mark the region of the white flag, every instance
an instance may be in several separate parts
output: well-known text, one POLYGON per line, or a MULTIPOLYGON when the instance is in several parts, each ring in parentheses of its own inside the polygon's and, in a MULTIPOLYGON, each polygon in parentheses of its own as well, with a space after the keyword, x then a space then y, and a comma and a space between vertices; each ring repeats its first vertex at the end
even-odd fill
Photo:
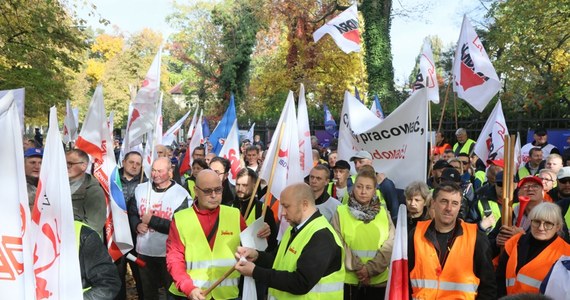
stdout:
POLYGON ((126 202, 124 197, 113 150, 113 141, 108 123, 107 123, 104 105, 102 86, 100 84, 96 89, 86 115, 84 123, 75 146, 87 153, 93 158, 93 175, 100 183, 105 193, 107 207, 105 229, 106 240, 109 253, 114 261, 133 248, 133 243, 129 228, 128 218, 126 210, 126 202))
POLYGON ((162 144, 166 145, 170 145, 174 142, 175 138, 183 124, 185 122, 191 111, 188 111, 185 115, 169 128, 163 135, 162 140, 162 144))
POLYGON ((2 168, 0 168, 0 185, 3 195, 2 208, 0 212, 0 218, 2 222, 0 229, 0 234, 3 242, 0 252, 1 263, 0 268, 0 290, 3 299, 24 299, 28 300, 35 299, 33 261, 30 225, 30 215, 24 168, 22 133, 20 118, 16 102, 14 98, 14 93, 10 91, 0 98, 0 136, 4 142, 0 148, 0 161, 2 161, 2 168))
POLYGON ((515 145, 514 153, 515 161, 515 165, 517 171, 519 168, 523 163, 521 155, 521 141, 520 134, 518 131, 517 134, 515 145))
POLYGON ((245 137, 245 139, 247 139, 251 142, 255 141, 254 140, 254 135, 255 123, 253 123, 247 133, 245 137))
POLYGON ((0 99, 4 97, 8 92, 12 91, 13 95, 14 101, 16 104, 17 109, 19 117, 20 125, 23 134, 24 128, 24 119, 25 97, 25 88, 17 88, 19 89, 5 90, 0 90, 0 99))
MULTIPOLYGON (((338 148, 337 149, 338 156, 338 160, 344 160, 350 163, 351 169, 351 174, 355 174, 356 172, 353 162, 350 161, 350 158, 358 151, 354 140, 352 137, 352 133, 350 127, 350 121, 348 117, 350 103, 354 101, 361 102, 346 90, 344 99, 339 128, 338 148)), ((370 111, 367 113, 362 111, 363 116, 367 116, 365 119, 371 122, 378 122, 379 119, 370 111), (369 119, 370 113, 376 118, 374 119, 369 119)), ((361 106, 355 106, 355 108, 359 108, 361 106)))
POLYGON ((203 135, 202 128, 203 111, 201 109, 199 117, 196 124, 192 138, 188 147, 187 156, 188 154, 189 160, 189 165, 191 168, 192 164, 192 154, 195 148, 199 146, 205 142, 203 135))
POLYGON ((197 114, 199 110, 199 107, 197 107, 193 115, 193 117, 190 123, 189 128, 187 134, 187 139, 193 138, 192 137, 193 133, 194 133, 197 120, 197 114))
POLYGON ((361 39, 360 38, 358 17, 357 4, 354 4, 318 29, 313 34, 314 42, 319 41, 325 34, 329 34, 340 49, 347 54, 351 52, 359 52, 360 50, 361 39))
POLYGON ((305 85, 301 84, 299 95, 298 112, 297 120, 298 122, 298 129, 299 149, 301 169, 303 173, 303 176, 308 176, 313 166, 312 149, 310 131, 308 114, 306 101, 305 98, 305 91, 304 86, 305 85))
POLYGON ((240 167, 239 142, 237 119, 236 119, 233 124, 231 129, 219 154, 219 156, 228 159, 230 162, 231 169, 228 175, 228 180, 234 185, 238 174, 240 167))
POLYGON ((66 103, 66 115, 64 119, 63 130, 63 141, 66 145, 70 142, 75 141, 77 137, 77 132, 78 128, 76 126, 76 122, 74 114, 69 100, 67 100, 66 103))
POLYGON ((501 102, 499 99, 496 105, 480 133, 476 144, 474 148, 474 152, 483 162, 487 162, 489 160, 494 160, 503 159, 504 155, 504 136, 509 134, 503 113, 501 102))
POLYGON ((465 15, 463 21, 462 28, 458 42, 453 65, 454 89, 460 97, 466 101, 481 113, 492 98, 493 98, 500 89, 501 85, 495 70, 478 36, 465 15))
POLYGON ((82 299, 83 295, 79 259, 74 222, 73 210, 67 169, 66 159, 58 126, 57 109, 53 106, 50 110, 49 126, 37 190, 32 218, 32 227, 35 244, 34 251, 36 258, 34 262, 34 269, 36 273, 36 291, 37 299, 82 299))
MULTIPOLYGON (((427 163, 426 159, 427 147, 427 91, 423 89, 413 94, 384 120, 380 120, 359 101, 353 97, 348 97, 348 115, 341 118, 348 118, 353 139, 357 149, 368 151, 373 159, 373 165, 376 171, 384 173, 394 182, 397 188, 403 189, 413 181, 425 181, 427 163), (419 170, 411 173, 410 170, 419 170)), ((345 103, 347 97, 345 93, 345 103)))
MULTIPOLYGON (((297 124, 293 92, 290 91, 270 144, 266 157, 259 173, 260 178, 265 179, 268 185, 272 176, 272 185, 268 187, 267 195, 272 194, 274 199, 278 199, 281 193, 286 186, 294 183, 303 182, 303 177, 299 162, 299 148, 297 131, 297 124), (274 157, 277 156, 277 163, 273 166, 274 157), (281 131, 283 133, 279 141, 281 131)), ((271 204, 269 208, 274 207, 271 204)))
POLYGON ((129 117, 129 121, 127 127, 128 143, 127 148, 133 147, 141 143, 143 135, 152 131, 156 122, 156 104, 158 100, 160 83, 160 79, 161 57, 162 49, 159 50, 153 61, 139 90, 133 102, 133 108, 132 113, 129 117))
POLYGON ((417 76, 416 81, 413 87, 414 91, 424 88, 428 89, 428 99, 437 104, 439 103, 439 90, 437 78, 437 74, 432 52, 431 45, 428 39, 424 40, 422 53, 420 59, 419 69, 419 73, 417 76))

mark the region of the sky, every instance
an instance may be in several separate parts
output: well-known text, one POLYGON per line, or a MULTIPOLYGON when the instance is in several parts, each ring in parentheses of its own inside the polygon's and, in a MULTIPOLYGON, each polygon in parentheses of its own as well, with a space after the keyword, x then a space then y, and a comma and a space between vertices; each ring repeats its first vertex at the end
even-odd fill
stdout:
MULTIPOLYGON (((391 37, 395 82, 398 87, 406 83, 407 79, 415 64, 415 60, 419 54, 424 38, 430 35, 437 35, 443 40, 444 46, 456 44, 459 34, 462 20, 464 13, 472 20, 472 24, 477 28, 477 23, 473 19, 480 19, 481 12, 474 9, 480 6, 478 0, 393 0, 394 11, 412 11, 419 6, 423 7, 421 15, 405 17, 395 15, 392 22, 391 37), (425 3, 432 3, 426 7, 425 3)), ((96 11, 104 18, 110 21, 111 25, 105 27, 97 23, 97 18, 87 16, 87 11, 79 11, 79 16, 85 18, 92 27, 104 29, 107 33, 113 33, 117 27, 123 32, 134 33, 139 31, 146 27, 161 32, 165 38, 174 31, 167 23, 165 19, 173 11, 172 0, 89 0, 97 7, 96 11)), ((180 0, 183 4, 186 1, 180 0)))

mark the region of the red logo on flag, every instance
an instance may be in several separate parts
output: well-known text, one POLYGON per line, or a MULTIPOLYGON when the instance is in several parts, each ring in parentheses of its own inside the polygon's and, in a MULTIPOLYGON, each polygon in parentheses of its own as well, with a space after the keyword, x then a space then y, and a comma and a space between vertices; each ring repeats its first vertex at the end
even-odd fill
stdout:
POLYGON ((132 116, 131 114, 131 119, 127 127, 128 128, 130 128, 132 124, 136 119, 140 117, 140 114, 138 110, 137 109, 133 109, 132 116))

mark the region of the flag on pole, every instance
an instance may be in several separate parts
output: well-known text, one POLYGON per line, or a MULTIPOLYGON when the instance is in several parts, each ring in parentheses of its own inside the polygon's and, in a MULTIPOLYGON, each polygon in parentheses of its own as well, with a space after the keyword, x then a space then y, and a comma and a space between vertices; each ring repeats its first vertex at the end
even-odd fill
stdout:
POLYGON ((188 111, 185 115, 169 128, 164 134, 162 138, 162 143, 165 145, 170 145, 174 142, 175 138, 183 124, 185 122, 189 115, 191 111, 188 111))
POLYGON ((83 295, 79 260, 75 230, 72 202, 66 164, 66 159, 58 126, 57 111, 56 107, 50 107, 49 126, 36 195, 32 218, 32 227, 35 244, 34 249, 34 268, 36 276, 36 299, 82 299, 83 295))
POLYGON ((419 68, 419 72, 416 77, 416 81, 413 86, 413 90, 414 92, 425 87, 428 91, 428 99, 437 104, 439 103, 439 90, 437 78, 437 74, 432 52, 431 45, 428 39, 425 38, 422 51, 420 58, 419 68))
POLYGON ((187 134, 187 139, 191 139, 194 132, 197 120, 197 114, 199 110, 199 108, 198 106, 194 112, 192 120, 191 120, 187 134))
POLYGON ((158 101, 160 82, 160 77, 161 59, 162 47, 156 55, 136 96, 133 101, 133 108, 132 113, 129 117, 129 121, 127 127, 128 143, 127 148, 129 149, 141 143, 143 135, 150 132, 155 128, 156 116, 156 102, 158 101))
POLYGON ((381 120, 382 120, 386 117, 385 116, 378 97, 377 95, 374 95, 374 100, 371 106, 370 111, 371 111, 381 120))
MULTIPOLYGON (((234 100, 234 95, 232 94, 230 98, 230 103, 220 122, 211 134, 209 140, 213 147, 211 151, 218 155, 232 126, 233 122, 237 119, 234 100)), ((202 121, 200 121, 200 125, 202 126, 202 121)))
POLYGON ((396 228, 394 243, 388 277, 388 282, 386 287, 385 298, 387 300, 394 300, 409 299, 409 287, 408 285, 409 281, 408 258, 408 232, 406 219, 407 217, 406 205, 402 204, 399 207, 398 216, 398 220, 404 220, 397 223, 396 228))
POLYGON ((17 88, 19 89, 4 90, 0 90, 0 99, 4 97, 7 93, 12 92, 14 101, 16 104, 17 109, 19 117, 20 125, 20 127, 22 131, 23 134, 24 130, 24 119, 25 97, 25 88, 17 88))
POLYGON ((474 152, 483 162, 487 162, 489 160, 494 160, 503 159, 504 155, 504 136, 509 134, 502 108, 501 100, 499 100, 496 105, 480 133, 476 144, 474 148, 474 152))
POLYGON ((202 131, 202 124, 203 112, 201 109, 200 114, 200 115, 197 121, 196 126, 194 130, 194 133, 191 140, 187 150, 189 158, 188 161, 188 167, 190 167, 191 169, 192 161, 192 153, 196 147, 198 147, 204 143, 205 141, 202 131))
POLYGON ((353 4, 353 5, 328 22, 313 33, 314 43, 318 42, 325 34, 329 34, 333 39, 337 46, 345 53, 356 52, 360 51, 361 40, 359 30, 357 4, 353 4))
POLYGON ((19 113, 13 92, 10 91, 0 98, 0 136, 3 142, 0 148, 0 161, 2 161, 2 168, 0 168, 0 184, 3 194, 2 208, 0 212, 2 223, 0 230, 0 235, 4 243, 0 258, 2 262, 0 270, 0 291, 2 291, 2 298, 9 299, 23 299, 30 300, 35 299, 33 258, 30 225, 30 215, 24 167, 22 132, 19 113))
POLYGON ((324 104, 324 123, 325 129, 328 133, 336 138, 338 135, 337 125, 331 113, 326 104, 324 104))
POLYGON ((231 129, 221 150, 219 156, 228 159, 231 167, 228 176, 228 180, 234 185, 237 178, 237 174, 240 169, 240 164, 239 139, 237 121, 237 119, 235 119, 231 129))
POLYGON ((112 146, 113 142, 106 119, 106 115, 104 106, 102 86, 100 84, 96 89, 91 102, 82 128, 77 141, 76 147, 84 151, 93 157, 93 176, 97 178, 105 193, 107 208, 105 230, 108 252, 115 261, 133 248, 133 241, 130 233, 125 201, 112 146))
POLYGON ((271 203, 266 203, 267 207, 273 210, 275 216, 279 216, 278 207, 278 200, 283 189, 287 186, 294 183, 303 182, 304 178, 299 162, 299 150, 298 133, 293 92, 290 91, 276 128, 265 159, 259 173, 259 177, 265 180, 269 185, 270 181, 272 186, 268 186, 266 197, 271 195, 272 199, 271 203), (280 137, 282 131, 282 136, 280 137))
POLYGON ((464 16, 461 33, 458 41, 453 64, 454 89, 457 93, 457 95, 466 101, 481 113, 489 102, 501 88, 501 84, 494 68, 479 38, 466 16, 464 16))
POLYGON ((521 155, 521 141, 520 134, 518 131, 516 139, 514 152, 515 164, 516 170, 518 170, 521 165, 523 163, 521 155))
POLYGON ((77 130, 75 117, 69 100, 67 100, 66 103, 66 115, 64 119, 63 130, 63 142, 66 144, 75 140, 76 140, 77 136, 77 130))
POLYGON ((210 136, 211 132, 209 128, 208 120, 205 116, 202 121, 202 131, 204 138, 208 138, 210 136))
POLYGON ((253 142, 254 136, 255 123, 254 122, 248 131, 245 137, 245 139, 247 139, 251 142, 253 142))
POLYGON ((299 109, 297 112, 297 124, 299 124, 298 131, 299 129, 299 158, 301 162, 301 169, 303 172, 303 176, 307 176, 313 168, 313 150, 311 146, 311 130, 309 127, 309 114, 307 111, 307 102, 305 99, 305 87, 301 82, 301 88, 299 92, 299 109))

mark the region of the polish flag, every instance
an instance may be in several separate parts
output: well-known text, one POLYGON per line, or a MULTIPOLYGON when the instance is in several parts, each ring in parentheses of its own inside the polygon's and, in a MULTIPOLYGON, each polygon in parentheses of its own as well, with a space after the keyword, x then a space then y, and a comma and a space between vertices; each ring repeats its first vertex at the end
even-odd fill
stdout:
POLYGON ((353 5, 328 22, 313 33, 314 43, 318 42, 325 34, 329 34, 340 49, 347 54, 351 52, 359 52, 361 47, 361 40, 359 30, 357 4, 353 4, 353 5))
POLYGON ((399 208, 398 217, 399 222, 397 223, 393 249, 391 258, 391 262, 389 270, 388 282, 386 288, 385 300, 394 300, 409 299, 409 289, 408 285, 409 281, 408 262, 408 245, 407 214, 406 205, 401 204, 399 208))
POLYGON ((77 123, 69 100, 67 100, 66 103, 66 115, 64 119, 63 134, 63 141, 66 145, 70 142, 75 141, 77 138, 77 131, 78 129, 76 125, 77 123))
POLYGON ((301 168, 304 176, 308 176, 313 166, 312 151, 311 138, 310 133, 309 120, 306 101, 305 98, 305 91, 304 86, 302 83, 301 85, 299 94, 298 111, 297 119, 298 123, 298 129, 299 149, 301 168))
POLYGON ((106 236, 107 246, 109 253, 114 261, 122 256, 133 248, 133 243, 129 228, 128 218, 126 210, 126 203, 124 197, 113 150, 113 141, 108 125, 104 106, 102 85, 98 85, 96 89, 91 102, 82 128, 75 146, 93 157, 94 166, 93 175, 97 178, 105 193, 107 206, 107 217, 104 231, 106 236))
MULTIPOLYGON (((8 91, 4 96, 0 96, 0 136, 2 140, 2 147, 0 147, 0 160, 2 164, 0 171, 0 188, 3 194, 2 208, 0 212, 2 223, 0 227, 0 233, 3 243, 0 253, 0 288, 2 298, 9 299, 23 299, 27 300, 36 299, 34 289, 34 274, 31 236, 33 233, 30 229, 30 214, 24 167, 22 132, 17 103, 14 97, 14 92, 8 91)), ((69 188, 66 174, 65 182, 69 188)))
POLYGON ((35 242, 34 251, 34 270, 36 277, 36 299, 82 299, 83 295, 79 260, 74 222, 73 208, 71 201, 71 195, 66 164, 66 159, 58 126, 57 113, 56 107, 50 108, 49 125, 46 142, 32 216, 32 224, 33 238, 35 242))
POLYGON ((230 162, 231 169, 228 175, 228 180, 234 185, 237 178, 237 173, 239 172, 240 168, 239 141, 238 143, 239 138, 238 133, 237 118, 233 124, 222 148, 220 151, 219 156, 228 159, 230 162))

